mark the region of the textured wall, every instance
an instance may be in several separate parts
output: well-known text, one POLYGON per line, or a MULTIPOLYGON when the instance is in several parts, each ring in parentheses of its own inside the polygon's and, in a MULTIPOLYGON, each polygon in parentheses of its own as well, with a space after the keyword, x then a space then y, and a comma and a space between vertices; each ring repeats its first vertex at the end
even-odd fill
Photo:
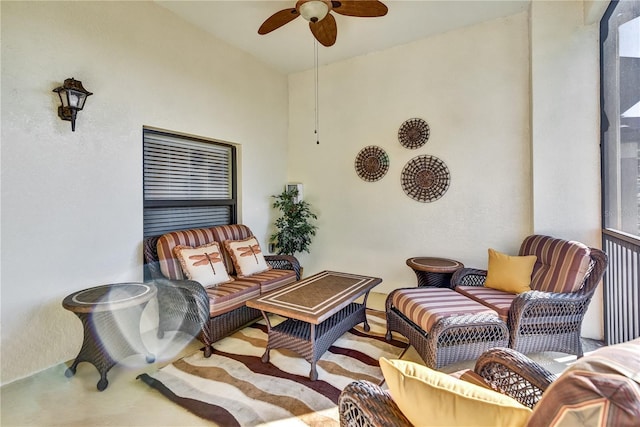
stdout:
MULTIPOLYGON (((488 246, 515 255, 524 236, 533 232, 546 233, 599 246, 600 211, 598 139, 598 45, 596 24, 584 26, 582 2, 535 2, 532 11, 434 36, 420 41, 320 68, 320 145, 315 145, 313 74, 310 70, 289 77, 290 107, 290 180, 304 183, 307 200, 316 206, 320 215, 320 232, 304 262, 309 272, 329 268, 376 274, 385 280, 378 288, 386 291, 415 283, 415 277, 404 261, 411 256, 442 256, 458 259, 468 266, 486 267, 488 246), (436 155, 449 166, 452 186, 437 202, 422 204, 409 199, 401 189, 400 178, 403 166, 410 158, 422 154, 436 155), (368 145, 378 145, 388 152, 391 164, 387 176, 374 183, 363 182, 355 173, 354 160, 359 150, 368 145), (397 131, 402 122, 411 117, 423 117, 432 128, 429 143, 411 151, 398 144, 397 131)), ((601 338, 601 301, 597 295, 586 318, 583 335, 601 338)))
POLYGON ((442 256, 457 259, 472 267, 486 265, 488 246, 509 252, 516 251, 523 236, 531 231, 531 189, 529 115, 529 62, 527 13, 465 28, 329 66, 320 69, 320 146, 313 140, 313 73, 307 72, 290 75, 290 179, 304 183, 307 200, 319 208, 320 230, 311 255, 305 258, 305 267, 314 270, 333 268, 379 275, 384 281, 380 288, 386 291, 415 283, 415 275, 405 264, 406 258, 413 256, 442 256), (433 203, 420 203, 406 196, 400 185, 401 172, 407 161, 421 154, 435 155, 446 163, 452 175, 448 193, 433 203), (389 153, 390 167, 386 176, 374 183, 362 181, 354 170, 354 160, 358 152, 367 145, 378 145, 389 153), (400 145, 397 135, 400 125, 411 117, 422 117, 431 127, 431 139, 422 147, 412 151, 400 145))
MULTIPOLYGON (((601 247, 600 139, 599 70, 599 23, 584 25, 582 2, 531 2, 531 44, 532 66, 531 75, 532 97, 532 113, 531 117, 533 148, 532 154, 534 214, 534 232, 581 241, 591 246, 601 247)), ((601 288, 594 297, 583 326, 584 335, 594 338, 603 337, 601 288)))
POLYGON ((82 339, 80 321, 60 306, 64 296, 78 289, 113 282, 142 279, 142 126, 150 126, 220 139, 240 145, 242 218, 265 243, 270 211, 270 195, 279 191, 286 180, 287 96, 287 77, 271 70, 249 56, 193 28, 153 2, 2 2, 2 379, 3 383, 75 357, 82 339), (94 93, 79 116, 75 132, 56 116, 58 97, 50 91, 71 76, 82 81, 86 88, 94 93))

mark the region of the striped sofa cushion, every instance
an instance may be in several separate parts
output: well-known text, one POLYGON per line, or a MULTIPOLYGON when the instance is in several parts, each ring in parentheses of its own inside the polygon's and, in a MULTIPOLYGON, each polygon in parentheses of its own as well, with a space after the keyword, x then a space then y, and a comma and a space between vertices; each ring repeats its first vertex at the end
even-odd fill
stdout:
MULTIPOLYGON (((246 225, 238 224, 234 224, 232 225, 225 225, 213 227, 211 230, 215 240, 216 241, 221 243, 227 240, 243 240, 253 236, 252 232, 246 225)), ((236 274, 234 263, 225 246, 223 252, 225 265, 227 266, 227 269, 230 274, 236 274)))
POLYGON ((471 314, 496 314, 495 311, 450 289, 442 288, 426 288, 402 289, 395 292, 392 299, 393 306, 415 324, 428 333, 436 322, 443 318, 471 314))
POLYGON ((510 293, 490 288, 475 286, 458 286, 454 289, 463 295, 491 308, 496 311, 501 319, 506 322, 508 317, 508 313, 512 303, 517 294, 510 293))
MULTIPOLYGON (((158 259, 161 271, 164 276, 170 279, 179 280, 186 279, 182 271, 180 264, 173 251, 174 246, 181 245, 195 247, 216 241, 221 243, 225 240, 241 240, 253 236, 252 232, 247 226, 240 224, 226 225, 207 228, 192 229, 176 231, 165 234, 158 239, 157 246, 158 259)), ((221 246, 225 265, 229 274, 234 274, 235 270, 231 259, 226 250, 221 246)))
POLYGON ((262 294, 269 291, 277 289, 285 285, 292 283, 296 281, 296 275, 295 271, 291 270, 272 269, 267 271, 259 273, 239 279, 246 282, 258 283, 260 286, 262 294))
POLYGON ((538 291, 564 293, 578 291, 582 286, 591 262, 590 249, 582 243, 554 238, 547 236, 533 235, 526 238, 522 243, 519 255, 535 255, 537 258, 532 275, 531 288, 538 291))
POLYGON ((232 282, 229 282, 212 287, 205 288, 207 294, 209 298, 210 312, 211 317, 226 313, 244 305, 247 300, 260 296, 260 284, 253 282, 246 281, 242 279, 237 279, 232 282))
POLYGON ((193 229, 176 231, 165 234, 158 239, 157 248, 158 259, 161 271, 164 276, 170 279, 181 280, 185 278, 178 260, 173 252, 173 248, 178 245, 194 247, 200 246, 214 241, 213 228, 202 228, 200 229, 193 229))

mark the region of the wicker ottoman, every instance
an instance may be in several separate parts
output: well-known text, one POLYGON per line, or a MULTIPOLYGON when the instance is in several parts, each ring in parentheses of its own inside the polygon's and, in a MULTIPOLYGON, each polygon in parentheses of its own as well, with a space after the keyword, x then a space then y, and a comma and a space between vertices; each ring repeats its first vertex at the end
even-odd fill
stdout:
POLYGON ((428 367, 435 369, 458 361, 474 359, 488 349, 499 346, 508 347, 509 334, 507 326, 493 310, 450 289, 444 288, 404 288, 395 290, 388 295, 386 302, 387 330, 386 338, 390 341, 393 330, 408 338, 409 342, 417 351, 428 367))

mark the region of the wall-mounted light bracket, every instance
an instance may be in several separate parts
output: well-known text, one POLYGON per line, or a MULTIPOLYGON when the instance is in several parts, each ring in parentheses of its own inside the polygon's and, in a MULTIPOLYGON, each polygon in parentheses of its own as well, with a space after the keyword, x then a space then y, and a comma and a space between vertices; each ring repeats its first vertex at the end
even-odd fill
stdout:
POLYGON ((58 115, 62 120, 71 121, 72 131, 75 131, 75 124, 77 112, 82 110, 84 106, 87 97, 93 94, 85 89, 82 85, 82 82, 73 78, 70 78, 65 80, 63 85, 53 90, 59 96, 61 104, 58 108, 58 115))

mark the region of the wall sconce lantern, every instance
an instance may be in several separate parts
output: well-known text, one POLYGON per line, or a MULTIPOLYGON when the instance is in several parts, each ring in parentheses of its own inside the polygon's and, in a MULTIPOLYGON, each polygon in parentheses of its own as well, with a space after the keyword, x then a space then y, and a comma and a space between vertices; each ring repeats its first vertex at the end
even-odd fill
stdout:
POLYGON ((58 94, 62 105, 58 107, 58 115, 62 120, 71 121, 72 131, 75 131, 75 123, 77 112, 83 109, 87 97, 93 94, 88 91, 82 86, 82 82, 74 79, 74 78, 64 80, 64 85, 52 90, 58 94))

